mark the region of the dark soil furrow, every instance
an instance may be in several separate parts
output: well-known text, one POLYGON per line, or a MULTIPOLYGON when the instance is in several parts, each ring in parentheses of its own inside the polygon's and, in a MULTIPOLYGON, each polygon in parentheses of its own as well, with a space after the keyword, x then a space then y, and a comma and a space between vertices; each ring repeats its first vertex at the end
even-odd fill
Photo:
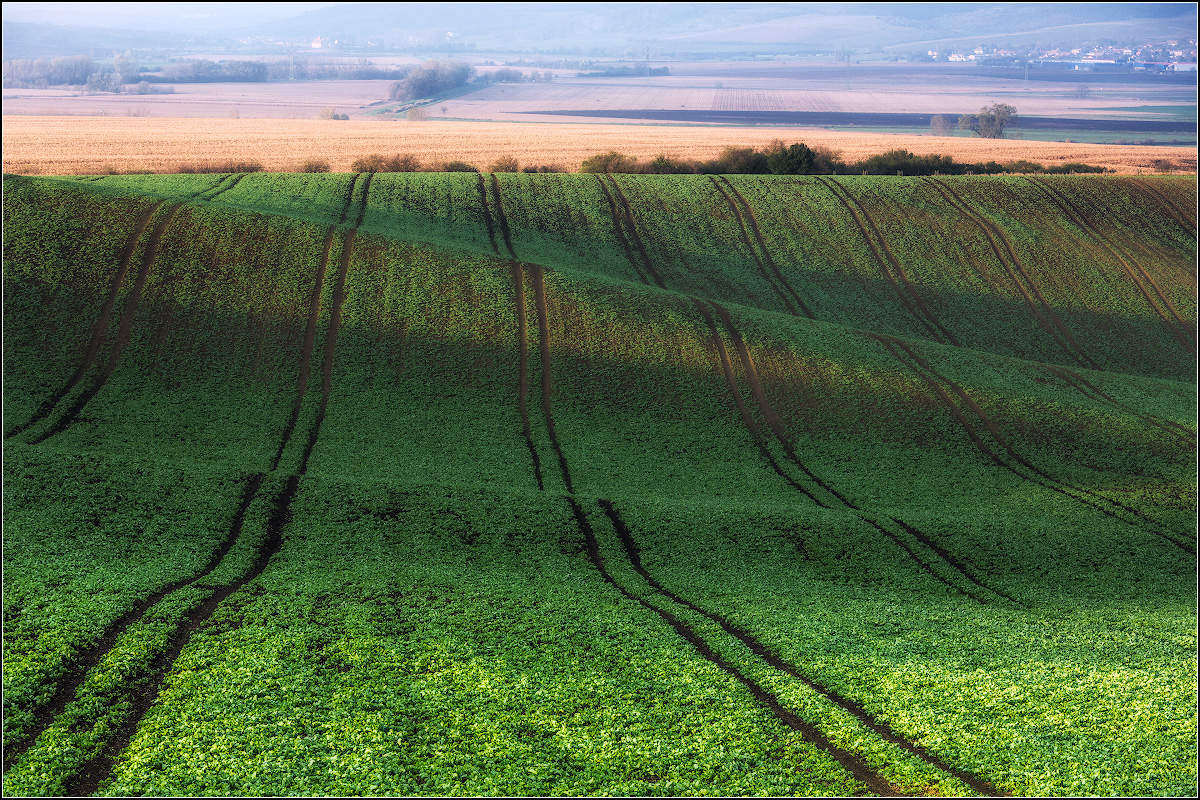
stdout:
POLYGON ((703 301, 693 297, 692 301, 707 324, 718 355, 718 360, 727 384, 741 418, 762 457, 786 483, 807 497, 814 503, 823 508, 830 508, 804 486, 792 478, 781 466, 772 454, 766 444, 766 440, 744 401, 729 356, 719 332, 715 320, 703 301))
POLYGON ((494 172, 489 175, 492 189, 495 206, 495 213, 500 229, 505 246, 511 258, 517 259, 512 242, 511 233, 504 209, 502 196, 497 178, 494 172))
POLYGON ((751 241, 748 229, 738 206, 716 177, 710 175, 710 180, 713 186, 725 201, 737 224, 741 237, 755 264, 760 275, 781 301, 788 313, 798 316, 796 308, 783 290, 773 279, 751 241))
POLYGON ((1147 423, 1175 436, 1182 438, 1189 445, 1196 446, 1196 433, 1185 426, 1170 420, 1163 419, 1137 409, 1114 398, 1077 373, 1054 365, 1046 364, 1043 369, 1062 380, 1082 394, 1104 403, 1114 408, 1138 417, 1147 423))
POLYGON ((799 668, 784 659, 743 628, 732 623, 722 615, 699 606, 666 588, 649 573, 642 562, 639 549, 630 530, 610 500, 600 499, 598 503, 616 530, 632 567, 653 589, 673 601, 713 621, 773 668, 797 679, 858 719, 868 728, 886 740, 899 746, 937 768, 961 780, 973 789, 985 795, 998 796, 997 790, 989 783, 968 772, 953 767, 924 748, 895 731, 889 724, 877 718, 862 705, 844 696, 802 672, 799 668))
POLYGON ((1028 181, 1038 189, 1084 232, 1088 234, 1111 254, 1121 265, 1124 271, 1137 287, 1149 305, 1184 349, 1196 354, 1195 332, 1190 323, 1183 319, 1148 273, 1132 258, 1126 258, 1115 244, 1098 229, 1088 223, 1083 213, 1075 203, 1044 180, 1028 177, 1028 181), (1163 308, 1154 301, 1156 295, 1163 308))
POLYGON ((499 255, 499 251, 495 235, 495 225, 488 203, 486 186, 482 173, 476 173, 477 177, 477 186, 480 198, 482 212, 485 223, 490 245, 494 254, 499 255))
POLYGON ((900 796, 904 794, 874 770, 859 756, 834 745, 820 730, 783 706, 778 697, 744 674, 735 666, 714 651, 690 626, 667 611, 634 594, 615 580, 607 570, 594 533, 584 513, 573 497, 566 497, 578 527, 585 538, 588 557, 605 582, 627 599, 658 615, 702 657, 741 683, 761 705, 765 706, 780 722, 799 733, 804 740, 828 754, 873 792, 885 796, 900 796))
POLYGON ((335 228, 331 226, 327 231, 323 247, 323 254, 319 264, 309 305, 309 311, 298 364, 297 387, 293 406, 271 463, 271 471, 277 469, 297 423, 307 389, 307 385, 311 372, 311 361, 318 320, 325 273, 331 252, 335 228))
POLYGON ((522 434, 531 457, 536 481, 539 490, 545 489, 539 456, 533 441, 527 403, 528 387, 528 361, 527 322, 524 285, 522 266, 516 262, 510 262, 510 268, 514 285, 515 302, 517 315, 519 347, 518 408, 522 423, 522 434))
POLYGON ((787 456, 807 477, 848 508, 857 510, 858 506, 829 485, 807 467, 799 458, 795 452, 791 438, 781 418, 777 415, 766 396, 749 350, 727 309, 716 301, 709 301, 728 331, 742 362, 754 397, 769 427, 787 456))
POLYGON ((631 206, 623 190, 612 174, 608 174, 607 176, 620 207, 623 219, 626 225, 628 236, 641 260, 644 270, 659 288, 665 289, 666 285, 661 275, 653 265, 640 234, 638 233, 631 206))
POLYGON ((181 207, 177 202, 164 216, 151 232, 141 266, 135 279, 134 286, 126 299, 118 325, 117 338, 112 347, 105 365, 89 387, 84 391, 54 425, 32 440, 31 444, 39 444, 69 428, 76 420, 80 412, 104 386, 115 370, 131 335, 134 318, 150 270, 156 258, 163 234, 181 207))
POLYGON ((568 467, 557 436, 551 405, 552 385, 548 312, 544 289, 543 271, 540 265, 530 264, 534 287, 540 340, 542 407, 550 442, 556 454, 563 480, 569 494, 573 494, 574 490, 568 467))
POLYGON ((48 416, 63 398, 70 393, 91 367, 107 339, 113 307, 137 245, 155 213, 165 201, 159 201, 147 209, 139 218, 134 230, 122 251, 109 290, 91 330, 87 348, 78 366, 63 385, 38 407, 29 420, 14 427, 4 434, 6 439, 19 434, 48 416))
POLYGON ((768 266, 778 282, 786 289, 802 312, 811 319, 815 318, 812 312, 807 306, 791 284, 787 280, 775 262, 765 244, 753 209, 743 196, 726 176, 719 176, 719 180, 723 182, 725 186, 742 208, 743 216, 749 227, 758 245, 763 261, 768 266))
POLYGON ((228 552, 239 535, 250 503, 256 495, 265 476, 262 472, 248 476, 243 488, 238 506, 226 535, 201 570, 190 577, 173 582, 137 602, 127 613, 110 624, 96 641, 74 656, 72 669, 60 679, 54 693, 46 704, 34 710, 34 723, 21 740, 4 748, 4 764, 9 765, 27 749, 52 723, 75 695, 87 672, 101 662, 130 624, 140 619, 163 598, 183 587, 199 581, 213 571, 228 552))
POLYGON ((1099 365, 1091 359, 1074 338, 1042 294, 1016 255, 1011 243, 1000 228, 970 207, 952 187, 934 178, 925 178, 926 182, 932 186, 954 207, 975 225, 985 237, 997 261, 1004 269, 1014 287, 1018 290, 1038 322, 1051 336, 1064 352, 1081 366, 1099 369, 1099 365))
POLYGON ((918 309, 906 295, 892 273, 888 263, 877 246, 860 214, 856 204, 845 190, 835 181, 826 179, 821 176, 815 176, 816 180, 825 185, 851 216, 872 254, 873 258, 905 309, 915 319, 926 329, 935 341, 946 343, 941 333, 918 309))
POLYGON ((1127 511, 1150 525, 1157 526, 1157 522, 1138 511, 1094 491, 1068 484, 1054 478, 1030 463, 1016 452, 980 408, 958 385, 935 371, 907 345, 898 339, 876 334, 867 334, 882 343, 897 360, 904 364, 926 384, 952 415, 976 447, 995 464, 1022 479, 1039 485, 1090 507, 1111 518, 1146 531, 1190 553, 1195 554, 1194 545, 1179 540, 1156 527, 1150 528, 1127 519, 1082 495, 1086 495, 1127 511), (1015 465, 1004 459, 980 437, 979 433, 943 388, 943 383, 950 388, 977 417, 988 432, 1016 463, 1015 465))
POLYGON ((631 267, 639 279, 645 284, 650 285, 650 282, 637 262, 630 244, 626 236, 617 206, 603 178, 597 173, 596 179, 604 195, 610 210, 616 237, 631 267))

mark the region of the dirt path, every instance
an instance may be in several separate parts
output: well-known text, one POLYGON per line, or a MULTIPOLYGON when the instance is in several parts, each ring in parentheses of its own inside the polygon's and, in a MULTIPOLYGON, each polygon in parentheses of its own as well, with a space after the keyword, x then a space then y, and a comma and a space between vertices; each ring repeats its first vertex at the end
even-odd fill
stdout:
POLYGON ((779 284, 787 290, 794 302, 808 318, 815 319, 814 315, 792 285, 784 276, 772 257, 762 236, 755 213, 750 205, 726 176, 719 176, 715 179, 723 182, 727 190, 742 208, 742 217, 748 224, 763 258, 760 264, 765 263, 772 273, 779 284))
POLYGON ((55 424, 30 442, 35 445, 39 444, 69 428, 77 419, 80 412, 104 386, 115 370, 131 334, 133 321, 149 272, 158 252, 163 234, 182 206, 177 203, 168 210, 152 231, 141 266, 135 279, 134 287, 126 299, 118 325, 118 334, 104 367, 89 386, 55 424))
POLYGON ((134 230, 122 250, 109 290, 91 330, 88 344, 80 363, 64 384, 39 406, 29 420, 15 426, 5 433, 5 439, 15 436, 39 422, 51 413, 58 404, 70 393, 92 366, 108 337, 113 307, 138 243, 153 217, 165 201, 159 201, 151 206, 139 217, 134 230))
POLYGON ((628 559, 636 572, 657 592, 671 600, 713 621, 773 668, 797 679, 856 718, 868 728, 886 740, 897 745, 933 766, 961 780, 976 791, 988 796, 998 796, 999 792, 991 784, 968 772, 954 767, 914 742, 898 733, 887 723, 875 717, 861 704, 847 698, 808 675, 757 639, 748 631, 732 623, 724 616, 701 607, 666 588, 650 574, 641 561, 640 551, 629 528, 610 500, 600 499, 599 504, 617 532, 628 559))
POLYGON ((920 322, 935 340, 941 343, 958 345, 957 340, 935 319, 900 268, 871 218, 854 198, 836 181, 820 176, 813 176, 833 194, 850 214, 864 239, 881 271, 910 315, 920 322), (876 237, 880 241, 883 251, 875 244, 876 237))
POLYGON ((1043 179, 1028 177, 1026 179, 1064 213, 1076 226, 1089 235, 1116 259, 1132 282, 1136 285, 1151 308, 1156 313, 1183 348, 1195 356, 1197 352, 1194 327, 1181 317, 1173 305, 1146 271, 1137 261, 1126 257, 1110 239, 1085 220, 1083 212, 1068 198, 1043 179), (1155 302, 1156 295, 1163 308, 1155 302))

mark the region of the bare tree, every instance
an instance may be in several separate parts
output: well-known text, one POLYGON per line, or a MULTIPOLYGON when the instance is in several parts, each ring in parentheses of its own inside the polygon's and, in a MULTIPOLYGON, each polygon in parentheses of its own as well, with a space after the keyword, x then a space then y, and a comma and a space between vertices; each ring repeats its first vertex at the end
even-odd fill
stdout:
POLYGON ((1015 123, 1017 115, 1017 109, 1011 105, 996 103, 985 107, 977 114, 964 115, 960 117, 958 124, 959 129, 970 130, 984 138, 1004 138, 1005 127, 1015 123))
POLYGON ((932 136, 952 136, 953 126, 951 120, 947 117, 943 115, 936 115, 931 118, 930 127, 932 136))

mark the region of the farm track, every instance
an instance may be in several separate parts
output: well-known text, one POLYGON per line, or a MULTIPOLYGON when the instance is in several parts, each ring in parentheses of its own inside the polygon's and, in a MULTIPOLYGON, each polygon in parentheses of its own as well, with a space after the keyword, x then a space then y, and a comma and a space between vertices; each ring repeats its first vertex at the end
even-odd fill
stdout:
POLYGON ((517 256, 513 247, 510 229, 504 209, 502 197, 498 181, 495 173, 490 173, 490 183, 492 188, 495 205, 495 213, 500 229, 505 246, 511 258, 517 261, 517 256))
POLYGON ((246 173, 238 173, 233 176, 233 180, 225 186, 219 186, 212 193, 204 197, 198 197, 195 199, 200 199, 209 202, 213 201, 217 196, 234 188, 245 177, 246 173))
POLYGON ((495 235, 495 224, 489 206, 487 195, 487 190, 482 173, 477 173, 477 185, 480 198, 481 209, 485 223, 489 241, 492 250, 494 254, 499 255, 499 251, 495 235))
POLYGON ((881 343, 890 354, 922 380, 963 429, 974 446, 994 464, 1005 469, 1021 479, 1041 486, 1092 508, 1109 517, 1147 532, 1193 555, 1196 551, 1194 546, 1158 529, 1158 523, 1140 512, 1097 492, 1056 479, 1031 463, 1017 452, 983 411, 962 388, 932 368, 927 361, 901 340, 886 335, 870 333, 870 337, 881 343), (978 429, 973 425, 943 387, 948 387, 977 418, 984 429, 1012 459, 1012 464, 983 440, 978 429), (1093 501, 1089 497, 1125 511, 1153 527, 1129 520, 1120 514, 1093 501))
POLYGON ((527 320, 523 274, 523 266, 514 261, 509 263, 513 280, 518 329, 519 346, 518 357, 518 409, 522 424, 522 434, 530 454, 538 491, 544 490, 544 482, 540 460, 533 441, 528 409, 528 345, 527 320))
POLYGON ((627 557, 633 568, 656 592, 714 622, 777 671, 790 675, 852 715, 877 735, 911 753, 932 766, 957 778, 985 796, 1000 796, 998 790, 989 783, 971 773, 954 767, 916 743, 898 733, 887 723, 877 718, 861 704, 847 698, 808 675, 752 635, 749 631, 734 624, 722 615, 699 606, 665 587, 649 573, 642 562, 639 549, 628 526, 621 517, 610 500, 600 499, 599 504, 618 534, 627 557))
MULTIPOLYGON (((925 573, 956 592, 981 604, 987 604, 987 600, 970 590, 956 585, 934 570, 927 559, 923 558, 899 535, 865 512, 810 470, 798 457, 785 426, 767 399, 749 351, 728 310, 719 304, 708 301, 720 318, 735 346, 759 408, 788 459, 814 483, 856 516, 882 533, 903 550, 925 573)), ((781 477, 824 509, 833 507, 817 498, 814 493, 785 473, 770 453, 761 430, 741 401, 740 390, 734 377, 724 345, 707 310, 694 299, 709 325, 714 337, 729 386, 738 402, 743 419, 767 460, 781 477)), ((893 517, 891 521, 931 551, 951 569, 973 584, 1024 609, 1023 603, 984 583, 945 550, 936 545, 932 539, 913 527, 893 517)))
POLYGON ((1036 284, 1016 254, 1013 245, 1003 230, 974 209, 946 182, 927 177, 923 180, 938 191, 949 204, 970 220, 985 237, 997 261, 1004 269, 1012 284, 1025 301, 1035 318, 1066 354, 1081 366, 1096 369, 1102 369, 1081 347, 1044 297, 1036 284))
POLYGON ((1145 422, 1181 439, 1185 444, 1195 447, 1197 439, 1196 433, 1185 426, 1170 420, 1166 420, 1139 410, 1114 398, 1077 373, 1055 365, 1045 364, 1044 368, 1047 372, 1061 379, 1081 394, 1123 412, 1136 416, 1145 422))
POLYGON ((847 190, 836 181, 820 176, 814 176, 816 180, 825 185, 851 215, 881 270, 907 311, 929 331, 934 340, 941 343, 959 346, 959 342, 934 316, 907 277, 891 252, 870 215, 847 190), (878 238, 879 246, 875 245, 878 238))
POLYGON ((1194 356, 1197 352, 1194 329, 1178 312, 1146 270, 1134 259, 1123 254, 1120 248, 1096 228, 1088 223, 1082 210, 1072 201, 1043 179, 1025 178, 1040 191, 1083 231, 1104 247, 1121 265, 1126 274, 1138 288, 1152 309, 1162 320, 1164 324, 1181 345, 1194 356), (1155 303, 1155 295, 1164 308, 1155 303), (1147 283, 1153 291, 1147 290, 1147 283))
POLYGON ((620 208, 622 218, 627 228, 628 236, 639 256, 645 271, 659 288, 666 289, 666 285, 661 275, 654 266, 645 247, 644 242, 637 230, 633 215, 631 206, 623 190, 612 174, 607 174, 610 184, 620 208))
POLYGON ((562 451, 557 434, 552 411, 552 378, 550 366, 550 340, 547 303, 545 297, 543 271, 541 265, 531 264, 532 280, 534 288, 540 339, 542 406, 549 438, 557 458, 564 483, 568 494, 575 494, 566 459, 562 451))
MULTIPOLYGON (((234 581, 214 588, 213 594, 188 614, 172 636, 168 648, 153 660, 146 683, 133 689, 133 710, 121 723, 99 752, 72 775, 66 783, 68 796, 84 796, 94 794, 101 784, 110 777, 118 757, 130 744, 143 718, 156 703, 167 676, 195 631, 201 628, 225 600, 260 575, 282 545, 282 532, 291 518, 291 504, 297 494, 300 478, 305 475, 325 417, 332 388, 332 371, 347 277, 357 230, 365 214, 371 177, 369 173, 363 185, 362 199, 354 226, 345 234, 322 361, 322 396, 306 442, 297 472, 288 477, 281 492, 275 498, 266 528, 266 533, 250 569, 234 581)), ((245 493, 229 537, 223 545, 222 558, 240 537, 244 515, 257 494, 264 476, 260 476, 251 492, 245 493)), ((284 429, 289 441, 291 430, 284 429)))
POLYGON ((63 385, 38 407, 29 420, 14 427, 5 433, 5 440, 15 436, 41 421, 71 392, 91 367, 107 339, 113 307, 137 245, 154 215, 165 202, 160 200, 149 207, 139 218, 131 235, 121 253, 108 294, 92 327, 87 348, 78 366, 63 385))
POLYGON ((712 180, 719 180, 724 183, 732 197, 742 207, 744 221, 748 224, 761 253, 763 263, 767 265, 779 284, 785 288, 804 315, 811 319, 816 318, 792 285, 784 276, 768 250, 760 230, 756 216, 751 206, 733 184, 729 181, 727 176, 717 176, 712 180))
POLYGON ((186 586, 197 582, 213 571, 228 552, 240 534, 245 515, 264 478, 264 472, 250 475, 244 485, 239 503, 227 534, 202 569, 191 577, 172 582, 136 603, 126 614, 109 624, 97 641, 73 656, 74 667, 60 679, 54 693, 46 704, 34 710, 34 723, 21 739, 5 747, 4 756, 6 767, 26 751, 64 709, 73 697, 89 671, 101 662, 130 624, 140 619, 163 598, 186 586))
POLYGON ((797 309, 780 286, 773 280, 762 259, 754 247, 740 209, 733 199, 726 191, 716 177, 710 175, 710 182, 725 201, 736 222, 743 242, 750 254, 760 275, 780 300, 787 312, 794 316, 798 316, 797 309))
POLYGON ((630 244, 626 236, 617 206, 609 189, 601 176, 597 173, 595 177, 608 205, 612 219, 615 235, 620 246, 625 255, 628 262, 640 281, 649 286, 651 282, 636 261, 630 244))
POLYGON ((135 279, 134 286, 126 299, 118 325, 117 338, 113 345, 106 363, 92 383, 60 417, 52 426, 32 440, 30 444, 37 445, 69 428, 77 419, 80 412, 104 386, 115 370, 132 331, 133 321, 150 270, 157 255, 163 234, 182 206, 179 202, 166 211, 164 218, 151 231, 142 264, 135 279))

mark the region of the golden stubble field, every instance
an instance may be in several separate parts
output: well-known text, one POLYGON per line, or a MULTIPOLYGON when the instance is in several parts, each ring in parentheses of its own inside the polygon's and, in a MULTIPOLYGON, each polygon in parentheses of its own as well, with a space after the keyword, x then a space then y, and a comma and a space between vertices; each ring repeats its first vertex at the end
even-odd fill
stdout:
POLYGON ((940 153, 964 161, 1028 159, 1050 165, 1076 161, 1107 167, 1121 173, 1156 172, 1155 159, 1166 159, 1186 171, 1196 171, 1196 150, 1187 148, 936 137, 794 128, 426 121, 335 121, 321 120, 3 116, 3 159, 5 172, 24 174, 88 174, 115 171, 177 172, 181 165, 232 160, 257 161, 270 171, 294 171, 306 159, 319 158, 328 161, 333 171, 349 171, 353 159, 371 153, 410 153, 428 164, 457 159, 484 168, 501 155, 514 155, 524 164, 548 164, 574 171, 587 156, 614 149, 640 158, 663 153, 676 157, 709 158, 727 146, 760 146, 775 138, 829 147, 851 160, 902 147, 919 154, 940 153))

